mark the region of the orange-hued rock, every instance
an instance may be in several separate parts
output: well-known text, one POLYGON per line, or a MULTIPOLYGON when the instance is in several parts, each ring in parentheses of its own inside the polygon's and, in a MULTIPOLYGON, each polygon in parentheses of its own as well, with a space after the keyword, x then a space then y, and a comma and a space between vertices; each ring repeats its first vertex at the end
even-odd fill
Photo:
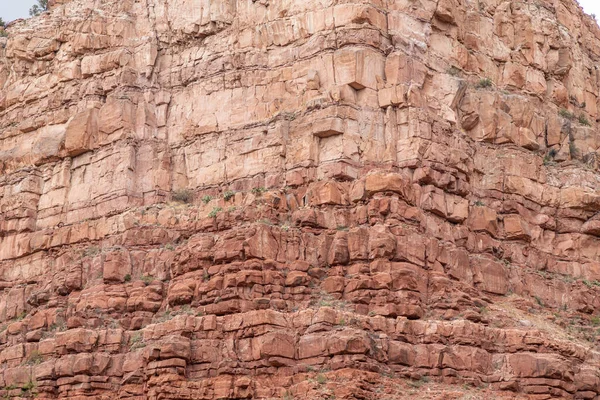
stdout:
POLYGON ((600 138, 598 131, 600 28, 574 1, 333 0, 49 0, 49 10, 37 17, 11 22, 0 39, 0 397, 19 399, 370 399, 600 399, 599 317, 600 312, 600 138))

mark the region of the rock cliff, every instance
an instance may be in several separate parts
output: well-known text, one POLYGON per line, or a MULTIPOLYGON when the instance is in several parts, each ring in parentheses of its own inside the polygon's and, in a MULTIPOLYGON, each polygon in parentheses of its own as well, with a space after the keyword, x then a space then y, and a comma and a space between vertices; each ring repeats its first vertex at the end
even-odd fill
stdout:
POLYGON ((13 23, 0 43, 0 395, 5 398, 74 399, 490 399, 597 399, 600 393, 600 200, 599 147, 600 28, 571 0, 60 0, 39 17, 13 23))

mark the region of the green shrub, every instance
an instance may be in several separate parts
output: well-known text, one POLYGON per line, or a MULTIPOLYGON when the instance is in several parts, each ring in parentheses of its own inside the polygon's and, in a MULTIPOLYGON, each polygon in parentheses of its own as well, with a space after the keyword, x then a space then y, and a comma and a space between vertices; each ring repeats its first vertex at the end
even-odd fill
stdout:
POLYGON ((575 115, 571 112, 566 109, 563 108, 559 110, 559 115, 564 118, 571 120, 574 119, 575 115))
POLYGON ((32 352, 27 360, 27 365, 37 365, 41 363, 43 361, 43 357, 39 351, 36 350, 32 351, 32 352))
POLYGON ((587 118, 584 114, 580 114, 579 118, 578 119, 579 123, 585 126, 591 126, 591 124, 587 118))
POLYGON ((222 208, 220 207, 216 207, 207 215, 212 218, 213 218, 217 216, 220 211, 222 211, 222 208))
POLYGON ((130 282, 132 278, 130 274, 126 274, 124 278, 125 283, 126 282, 130 282))
POLYGON ((264 187, 255 187, 257 188, 253 188, 251 192, 256 195, 262 195, 265 191, 266 193, 266 188, 264 187))
POLYGON ((140 348, 145 347, 145 344, 143 342, 142 332, 135 332, 135 333, 131 335, 129 343, 130 343, 130 349, 133 350, 140 348))
POLYGON ((325 384, 327 382, 327 378, 326 376, 322 374, 318 374, 316 377, 316 381, 321 385, 325 384))
POLYGON ((48 0, 37 0, 37 4, 35 4, 30 8, 29 13, 31 17, 37 16, 44 12, 49 10, 48 5, 48 0))
POLYGON ((206 195, 201 198, 203 199, 201 199, 204 204, 208 204, 212 199, 212 196, 208 195, 206 195))
POLYGON ((223 197, 225 201, 228 201, 235 196, 235 193, 232 191, 229 190, 224 192, 223 197))
POLYGON ((36 384, 33 380, 29 380, 27 383, 22 386, 22 390, 25 391, 31 391, 36 388, 36 384))
POLYGON ((483 78, 485 79, 481 79, 475 86, 477 89, 481 89, 488 88, 492 87, 493 83, 490 78, 483 78))
POLYGON ((574 159, 578 157, 579 151, 576 146, 574 141, 570 141, 569 144, 569 152, 572 159, 574 159))

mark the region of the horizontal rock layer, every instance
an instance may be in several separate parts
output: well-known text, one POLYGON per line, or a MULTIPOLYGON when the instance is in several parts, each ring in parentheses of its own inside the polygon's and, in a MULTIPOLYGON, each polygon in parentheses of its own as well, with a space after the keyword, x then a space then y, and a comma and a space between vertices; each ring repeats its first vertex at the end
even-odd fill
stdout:
POLYGON ((117 1, 51 1, 51 10, 36 18, 12 23, 0 43, 0 395, 8 398, 75 399, 306 399, 470 398, 593 399, 600 395, 600 355, 597 348, 600 299, 600 194, 598 116, 600 29, 572 0, 507 1, 405 0, 222 0, 127 0, 117 1))

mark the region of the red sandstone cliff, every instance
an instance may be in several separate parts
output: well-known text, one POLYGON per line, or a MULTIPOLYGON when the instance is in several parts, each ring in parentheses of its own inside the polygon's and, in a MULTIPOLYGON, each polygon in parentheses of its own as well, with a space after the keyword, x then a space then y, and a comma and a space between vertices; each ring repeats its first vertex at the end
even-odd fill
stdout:
POLYGON ((572 0, 501 1, 497 0, 55 0, 51 12, 12 25, 0 44, 0 396, 7 398, 74 399, 388 399, 599 398, 600 257, 599 92, 600 30, 572 0))

